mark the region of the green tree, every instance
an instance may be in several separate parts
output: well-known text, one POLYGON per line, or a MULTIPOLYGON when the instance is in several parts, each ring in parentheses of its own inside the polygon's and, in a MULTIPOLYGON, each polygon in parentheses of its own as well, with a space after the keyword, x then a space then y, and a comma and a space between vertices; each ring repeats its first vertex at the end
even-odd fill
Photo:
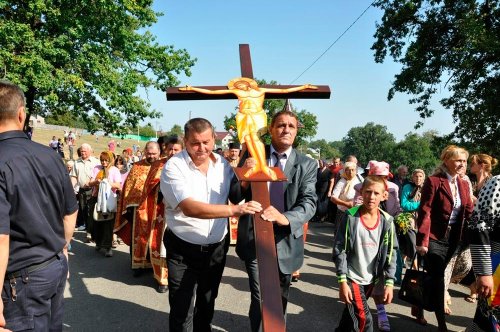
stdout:
POLYGON ((139 132, 141 136, 152 137, 156 137, 157 135, 156 131, 151 124, 147 124, 147 125, 140 127, 139 128, 139 132))
POLYGON ((81 117, 87 124, 87 129, 93 132, 100 129, 106 132, 123 132, 127 128, 136 126, 142 119, 158 117, 160 113, 150 109, 150 105, 138 95, 139 91, 150 88, 162 90, 179 83, 176 75, 183 73, 189 76, 195 60, 191 59, 186 50, 177 50, 172 46, 159 45, 149 29, 161 14, 153 11, 152 0, 138 0, 130 1, 108 0, 95 1, 83 0, 36 0, 30 1, 0 0, 0 77, 20 85, 26 94, 28 113, 45 116, 49 111, 58 115, 72 113, 75 118, 81 117))
MULTIPOLYGON (((298 111, 292 106, 293 111, 297 114, 298 119, 301 124, 296 137, 295 144, 296 147, 302 146, 303 149, 307 144, 307 139, 315 136, 316 135, 318 123, 315 115, 305 110, 298 111)), ((286 101, 282 99, 265 99, 263 107, 266 112, 268 124, 269 125, 274 114, 282 110, 283 110, 286 101)), ((235 118, 238 108, 235 108, 236 112, 224 117, 224 126, 226 130, 233 130, 236 134, 236 123, 235 118)), ((278 84, 275 80, 268 83, 264 80, 255 79, 259 86, 267 84, 276 85, 278 84)), ((261 136, 265 144, 270 144, 270 137, 268 133, 261 136)), ((272 97, 272 94, 269 94, 265 97, 272 97)))
POLYGON ((396 145, 394 135, 387 131, 387 127, 369 122, 363 127, 355 127, 350 129, 347 134, 342 140, 344 146, 342 150, 343 156, 351 155, 355 155, 361 165, 367 164, 369 160, 387 161, 389 156, 391 155, 396 145))
POLYGON ((386 156, 386 160, 391 166, 392 172, 395 172, 397 167, 400 165, 405 165, 409 168, 410 175, 413 169, 419 168, 423 169, 427 175, 431 174, 439 163, 439 155, 436 155, 432 148, 432 143, 434 139, 434 136, 425 134, 421 136, 414 133, 408 133, 401 142, 397 143, 393 150, 393 153, 386 156))
POLYGON ((320 151, 321 159, 325 159, 325 160, 329 161, 334 157, 340 156, 341 154, 339 150, 333 147, 332 147, 330 143, 323 139, 313 141, 308 144, 308 148, 312 148, 320 151))
POLYGON ((453 112, 453 117, 457 124, 454 134, 456 138, 473 143, 485 152, 498 156, 500 151, 500 116, 500 0, 475 1, 471 0, 459 1, 424 1, 378 0, 374 5, 384 11, 381 23, 377 25, 375 36, 376 40, 372 47, 375 52, 375 60, 381 64, 389 54, 396 62, 402 63, 402 69, 396 76, 387 98, 391 100, 397 91, 413 95, 409 102, 416 105, 416 110, 424 120, 433 114, 432 98, 439 91, 447 89, 447 96, 439 101, 442 105, 453 112))
POLYGON ((49 124, 56 125, 66 126, 74 128, 87 128, 87 127, 85 123, 81 117, 77 117, 72 113, 66 113, 62 114, 49 114, 45 119, 45 123, 49 124))
POLYGON ((175 136, 182 137, 184 134, 183 128, 179 125, 175 124, 176 125, 173 125, 171 129, 163 134, 163 135, 168 136, 175 136))
POLYGON ((330 147, 339 152, 337 154, 331 157, 341 157, 342 155, 341 151, 343 151, 344 147, 344 143, 341 139, 340 141, 333 141, 328 143, 330 147))

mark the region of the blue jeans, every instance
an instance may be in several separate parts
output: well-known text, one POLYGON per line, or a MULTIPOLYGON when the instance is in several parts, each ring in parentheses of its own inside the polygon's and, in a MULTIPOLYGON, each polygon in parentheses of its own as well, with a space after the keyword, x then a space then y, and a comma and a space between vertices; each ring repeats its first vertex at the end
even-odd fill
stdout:
POLYGON ((64 254, 58 253, 56 259, 47 266, 33 272, 27 273, 26 269, 22 270, 22 275, 15 279, 15 291, 17 295, 14 302, 13 297, 11 282, 6 276, 2 292, 2 299, 4 306, 4 316, 6 320, 6 328, 15 331, 22 331, 31 329, 35 331, 62 331, 63 319, 63 306, 64 292, 68 270, 68 264, 64 254))

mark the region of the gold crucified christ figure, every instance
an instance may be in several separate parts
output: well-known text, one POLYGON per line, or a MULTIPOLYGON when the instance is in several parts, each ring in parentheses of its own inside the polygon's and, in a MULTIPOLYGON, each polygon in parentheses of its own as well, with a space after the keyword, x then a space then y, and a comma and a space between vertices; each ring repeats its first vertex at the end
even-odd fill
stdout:
POLYGON ((285 89, 275 88, 267 88, 259 87, 256 81, 252 79, 243 77, 239 77, 228 82, 228 89, 220 90, 212 90, 188 86, 184 88, 179 88, 180 91, 193 91, 205 94, 233 94, 238 97, 239 105, 239 110, 236 119, 238 137, 241 143, 245 143, 251 155, 256 161, 256 165, 249 170, 245 175, 247 179, 253 174, 261 172, 267 175, 273 180, 277 179, 275 172, 267 166, 264 143, 260 140, 260 136, 267 132, 267 116, 263 108, 266 93, 287 93, 299 91, 307 89, 317 89, 317 87, 309 84, 285 89))

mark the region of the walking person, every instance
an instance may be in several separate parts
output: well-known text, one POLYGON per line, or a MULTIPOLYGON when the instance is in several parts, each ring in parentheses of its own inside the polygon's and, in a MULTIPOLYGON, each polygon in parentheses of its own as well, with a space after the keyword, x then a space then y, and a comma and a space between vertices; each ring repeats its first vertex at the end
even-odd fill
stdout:
MULTIPOLYGON (((398 247, 393 219, 389 214, 379 208, 380 202, 388 198, 387 181, 383 177, 370 175, 363 181, 361 192, 363 199, 363 204, 348 209, 339 226, 339 230, 335 238, 334 245, 333 258, 336 266, 339 285, 339 298, 346 305, 336 331, 340 332, 351 331, 358 331, 369 332, 373 331, 373 321, 367 301, 375 289, 381 289, 381 296, 383 304, 391 304, 393 296, 393 289, 396 267, 396 254, 398 247)), ((381 325, 379 321, 379 330, 384 330, 381 325)))
POLYGON ((73 234, 78 208, 73 189, 65 167, 58 155, 54 154, 51 149, 29 140, 22 130, 26 119, 24 94, 19 87, 7 81, 0 81, 0 283, 2 287, 2 301, 0 305, 0 328, 16 331, 63 331, 64 292, 68 271, 68 246, 73 234))
POLYGON ((86 230, 87 232, 87 242, 91 242, 92 225, 92 219, 93 205, 91 205, 92 189, 88 183, 92 177, 92 173, 95 166, 99 165, 99 160, 92 155, 92 148, 89 144, 85 143, 79 148, 80 154, 79 159, 75 161, 74 166, 70 174, 71 180, 78 193, 79 210, 77 224, 77 229, 81 231, 86 230))
MULTIPOLYGON (((422 187, 426 176, 424 170, 420 169, 415 169, 412 173, 411 182, 403 186, 401 197, 401 207, 404 213, 412 213, 412 226, 404 232, 400 232, 398 235, 399 246, 402 259, 403 265, 407 257, 414 258, 416 251, 416 221, 421 198, 422 187)), ((411 306, 411 315, 415 317, 417 323, 421 325, 426 325, 427 321, 424 317, 424 311, 421 307, 415 306, 411 306)), ((401 274, 403 267, 401 265, 401 274)))
POLYGON ((100 154, 100 161, 101 165, 96 166, 93 171, 92 177, 88 185, 93 188, 92 199, 99 203, 92 213, 93 223, 93 231, 92 236, 96 245, 95 250, 99 251, 104 248, 106 257, 113 257, 112 249, 113 233, 116 205, 116 192, 121 189, 121 184, 122 176, 118 168, 114 164, 114 155, 109 151, 105 151, 100 154), (108 211, 109 207, 108 200, 114 200, 114 211, 108 211), (109 190, 101 187, 103 186, 110 186, 109 190), (100 194, 104 192, 105 195, 100 194), (101 196, 99 200, 98 195, 101 196))
POLYGON ((497 331, 500 318, 500 304, 498 300, 498 291, 500 251, 500 208, 495 199, 500 196, 500 176, 498 175, 493 177, 485 183, 484 188, 479 194, 477 204, 475 204, 473 213, 468 225, 468 230, 470 238, 470 248, 474 272, 476 273, 476 279, 478 298, 476 312, 472 323, 467 330, 471 332, 484 332, 497 331))
POLYGON ((355 196, 355 185, 362 182, 362 177, 357 177, 357 163, 349 161, 344 164, 343 172, 340 176, 340 180, 336 183, 330 199, 333 203, 337 205, 337 211, 335 219, 335 229, 337 229, 340 223, 343 219, 346 211, 354 206, 355 204, 354 200, 355 196))
MULTIPOLYGON (((265 154, 266 166, 276 165, 282 169, 288 180, 284 185, 270 188, 271 200, 271 205, 263 211, 261 218, 273 224, 283 309, 285 316, 293 272, 298 270, 302 266, 304 257, 304 226, 314 215, 316 208, 316 187, 317 165, 314 160, 307 157, 293 148, 298 129, 298 119, 295 113, 284 109, 274 115, 269 130, 271 137, 271 145, 264 148, 265 154), (277 195, 282 194, 284 206, 280 206, 279 202, 273 202, 273 191, 277 195)), ((258 331, 261 327, 261 300, 254 231, 254 221, 251 215, 245 215, 239 218, 238 229, 238 237, 236 245, 236 253, 245 263, 246 270, 249 277, 249 284, 251 292, 251 302, 249 312, 251 331, 258 331)), ((239 202, 243 199, 250 200, 252 193, 248 182, 238 182, 236 178, 232 181, 230 198, 233 203, 239 202)), ((239 165, 254 166, 246 162, 248 155, 244 155, 239 165)))
POLYGON ((184 128, 185 134, 184 138, 185 150, 172 156, 166 164, 160 177, 160 190, 164 196, 165 216, 168 228, 164 238, 164 242, 167 252, 168 280, 170 310, 169 321, 169 332, 184 331, 211 331, 211 323, 214 313, 214 308, 229 246, 228 217, 261 212, 261 207, 259 203, 252 201, 242 204, 228 205, 228 195, 233 171, 228 162, 219 155, 212 152, 215 144, 215 130, 207 119, 195 118, 188 121, 184 128))
POLYGON ((468 152, 464 149, 451 144, 445 148, 441 154, 442 163, 436 172, 425 180, 422 190, 420 206, 418 211, 417 224, 416 250, 421 255, 425 255, 424 260, 427 271, 433 279, 431 290, 435 304, 435 313, 438 323, 438 331, 448 331, 445 316, 445 284, 444 277, 446 266, 456 251, 458 245, 464 234, 463 229, 464 221, 470 217, 473 207, 467 182, 460 178, 459 174, 467 165, 468 152))

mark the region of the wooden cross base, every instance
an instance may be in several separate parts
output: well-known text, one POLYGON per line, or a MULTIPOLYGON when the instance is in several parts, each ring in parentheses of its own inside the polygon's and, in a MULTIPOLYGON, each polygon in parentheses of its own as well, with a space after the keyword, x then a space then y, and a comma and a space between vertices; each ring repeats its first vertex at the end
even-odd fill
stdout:
MULTIPOLYGON (((277 255, 274 236, 273 223, 263 220, 259 214, 254 214, 254 231, 259 278, 261 303, 262 327, 264 332, 285 332, 285 325, 277 261, 277 255)), ((251 182, 252 199, 259 202, 264 209, 271 205, 267 181, 271 181, 263 174, 256 174, 249 179, 243 176, 249 168, 234 168, 234 170, 239 180, 251 182)), ((279 167, 272 167, 278 176, 278 181, 283 181, 287 179, 279 167)), ((284 196, 273 198, 283 200, 284 196)))

